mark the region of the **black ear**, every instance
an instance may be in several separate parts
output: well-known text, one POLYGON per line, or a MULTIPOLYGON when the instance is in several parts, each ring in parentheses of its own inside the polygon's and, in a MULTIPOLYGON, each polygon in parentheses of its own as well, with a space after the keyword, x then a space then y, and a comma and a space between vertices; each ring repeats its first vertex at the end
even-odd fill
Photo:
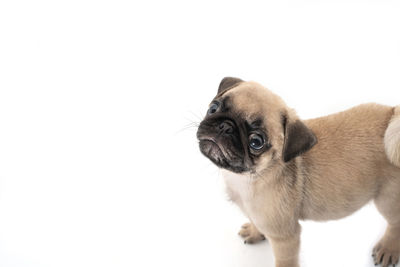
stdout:
POLYGON ((283 148, 283 154, 282 152, 284 162, 287 162, 311 149, 317 142, 317 139, 313 132, 302 122, 299 120, 292 122, 288 122, 286 116, 283 119, 283 124, 285 131, 285 136, 283 148))
POLYGON ((218 90, 218 94, 219 94, 233 87, 242 82, 244 82, 241 79, 232 77, 224 77, 220 83, 218 90))

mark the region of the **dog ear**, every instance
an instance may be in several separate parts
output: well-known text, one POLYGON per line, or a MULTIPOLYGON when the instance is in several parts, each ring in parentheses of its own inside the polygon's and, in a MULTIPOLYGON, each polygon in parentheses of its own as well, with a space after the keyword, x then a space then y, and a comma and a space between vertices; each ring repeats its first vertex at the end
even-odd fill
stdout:
POLYGON ((243 82, 241 79, 232 77, 224 77, 220 83, 218 90, 218 94, 222 94, 221 93, 226 91, 231 88, 234 87, 240 83, 243 82))
POLYGON ((298 119, 293 122, 288 121, 287 117, 283 115, 282 122, 285 134, 284 141, 283 150, 282 154, 284 162, 287 162, 309 150, 317 143, 317 139, 313 132, 300 120, 298 119))

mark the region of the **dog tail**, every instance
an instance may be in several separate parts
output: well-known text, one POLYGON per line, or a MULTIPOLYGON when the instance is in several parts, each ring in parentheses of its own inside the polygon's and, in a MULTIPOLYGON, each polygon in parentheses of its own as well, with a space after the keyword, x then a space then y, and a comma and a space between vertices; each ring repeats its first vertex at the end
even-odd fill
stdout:
POLYGON ((384 140, 385 149, 387 156, 391 163, 397 166, 398 167, 400 167, 400 106, 398 106, 394 108, 394 113, 391 120, 385 133, 384 140))

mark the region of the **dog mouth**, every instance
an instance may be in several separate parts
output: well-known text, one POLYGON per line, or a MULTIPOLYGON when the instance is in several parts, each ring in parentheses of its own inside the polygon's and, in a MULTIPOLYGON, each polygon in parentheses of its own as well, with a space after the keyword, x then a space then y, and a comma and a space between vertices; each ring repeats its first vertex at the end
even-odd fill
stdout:
POLYGON ((211 160, 216 163, 223 163, 227 164, 227 160, 222 150, 215 140, 214 140, 210 138, 203 138, 205 139, 200 139, 200 143, 199 144, 201 152, 207 157, 211 160))
POLYGON ((199 141, 200 151, 215 164, 219 167, 230 170, 234 172, 239 173, 246 171, 247 169, 242 166, 233 163, 231 164, 229 159, 227 155, 225 155, 224 151, 225 151, 214 139, 210 138, 200 138, 199 141))

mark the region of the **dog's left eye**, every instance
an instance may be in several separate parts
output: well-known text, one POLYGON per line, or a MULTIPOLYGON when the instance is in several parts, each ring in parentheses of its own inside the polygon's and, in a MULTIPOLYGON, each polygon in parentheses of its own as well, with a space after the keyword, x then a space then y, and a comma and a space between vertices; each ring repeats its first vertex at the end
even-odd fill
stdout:
POLYGON ((211 114, 212 114, 216 112, 219 106, 220 105, 216 102, 215 102, 211 104, 209 108, 207 113, 210 115, 211 114))
POLYGON ((260 150, 264 145, 264 140, 262 136, 258 134, 251 134, 249 137, 249 146, 254 149, 256 150, 260 150))

